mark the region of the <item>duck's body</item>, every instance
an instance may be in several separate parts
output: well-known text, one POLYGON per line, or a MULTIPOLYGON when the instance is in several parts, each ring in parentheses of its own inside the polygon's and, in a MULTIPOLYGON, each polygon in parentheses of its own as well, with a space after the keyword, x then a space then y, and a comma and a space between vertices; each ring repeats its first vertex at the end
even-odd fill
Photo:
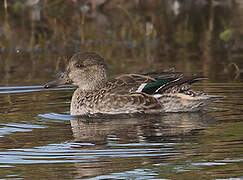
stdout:
POLYGON ((87 52, 83 53, 77 53, 70 60, 66 71, 60 79, 46 84, 46 88, 68 83, 72 83, 78 86, 73 95, 70 108, 71 115, 86 115, 99 113, 106 114, 137 113, 148 113, 171 112, 190 112, 199 111, 214 99, 213 97, 201 92, 193 91, 191 88, 191 84, 205 78, 201 76, 184 77, 181 73, 171 72, 165 72, 153 74, 125 74, 113 79, 108 80, 107 76, 106 67, 104 60, 100 55, 92 52, 87 52))

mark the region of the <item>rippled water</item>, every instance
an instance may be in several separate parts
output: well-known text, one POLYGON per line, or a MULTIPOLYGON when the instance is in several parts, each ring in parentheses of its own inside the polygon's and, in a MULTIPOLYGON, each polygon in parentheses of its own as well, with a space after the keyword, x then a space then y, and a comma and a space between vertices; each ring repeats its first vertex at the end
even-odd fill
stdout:
POLYGON ((50 90, 46 90, 39 86, 0 87, 1 108, 0 129, 0 178, 45 178, 57 178, 61 179, 70 178, 107 179, 212 179, 243 178, 243 145, 242 141, 243 115, 243 92, 243 83, 204 83, 197 86, 200 90, 202 88, 207 92, 224 96, 220 101, 210 105, 204 112, 194 113, 172 113, 150 116, 145 115, 132 117, 115 116, 90 118, 86 117, 70 117, 69 112, 70 99, 73 92, 73 88, 62 88, 50 90))
POLYGON ((30 1, 4 0, 0 7, 0 179, 163 179, 243 179, 243 75, 243 1, 239 0, 180 0, 160 1, 156 0, 116 1, 85 0, 79 1, 48 0, 44 1, 30 1), (55 73, 63 70, 67 59, 76 52, 81 51, 95 51, 104 56, 112 76, 124 73, 159 71, 173 67, 187 75, 198 74, 209 77, 208 81, 195 84, 195 88, 224 97, 206 108, 202 113, 170 113, 152 116, 144 115, 127 117, 123 116, 73 117, 69 115, 70 99, 75 88, 71 86, 53 89, 43 89, 41 85, 55 78, 55 73))

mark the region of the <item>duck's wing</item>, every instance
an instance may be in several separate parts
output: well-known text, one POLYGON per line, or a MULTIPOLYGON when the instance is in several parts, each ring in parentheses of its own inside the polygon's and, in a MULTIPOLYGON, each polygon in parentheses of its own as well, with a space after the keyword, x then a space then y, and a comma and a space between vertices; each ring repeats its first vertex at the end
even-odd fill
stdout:
POLYGON ((145 84, 149 83, 156 82, 156 79, 152 77, 144 75, 138 74, 123 74, 125 75, 121 75, 107 82, 107 88, 108 88, 110 93, 121 94, 128 94, 136 92, 139 87, 143 84, 145 83, 145 84))
POLYGON ((160 73, 155 73, 151 75, 143 74, 142 75, 138 74, 127 74, 119 76, 116 78, 108 82, 110 88, 112 92, 120 94, 137 93, 145 93, 150 95, 157 94, 161 94, 171 92, 176 92, 185 91, 191 88, 191 84, 204 79, 208 79, 206 77, 198 75, 189 76, 185 76, 184 77, 182 73, 173 73, 164 72, 160 73))
MULTIPOLYGON (((103 103, 107 107, 104 110, 108 107, 110 107, 114 113, 128 112, 143 112, 147 111, 148 112, 157 111, 161 110, 161 103, 158 102, 158 98, 162 97, 166 93, 174 93, 178 92, 185 91, 184 93, 189 92, 188 89, 191 84, 205 78, 206 77, 200 76, 196 76, 185 77, 181 75, 180 76, 174 75, 165 75, 154 78, 150 76, 135 74, 126 74, 113 79, 108 82, 107 86, 109 93, 106 97, 106 101, 103 103)), ((99 108, 102 109, 102 107, 99 108)))
POLYGON ((154 87, 155 84, 157 87, 157 82, 159 86, 170 81, 175 80, 183 75, 181 73, 169 72, 162 72, 158 73, 158 72, 155 73, 151 72, 153 73, 139 74, 127 74, 121 75, 115 78, 108 81, 107 86, 110 90, 110 93, 123 94, 127 94, 139 92, 144 92, 142 91, 144 87, 150 87, 151 84, 154 87))
POLYGON ((140 92, 141 92, 152 95, 156 94, 171 93, 181 92, 189 90, 191 88, 191 84, 201 80, 207 79, 206 77, 198 75, 192 75, 194 76, 183 77, 185 76, 173 77, 165 77, 155 78, 156 80, 156 82, 148 83, 144 86, 142 87, 140 92))

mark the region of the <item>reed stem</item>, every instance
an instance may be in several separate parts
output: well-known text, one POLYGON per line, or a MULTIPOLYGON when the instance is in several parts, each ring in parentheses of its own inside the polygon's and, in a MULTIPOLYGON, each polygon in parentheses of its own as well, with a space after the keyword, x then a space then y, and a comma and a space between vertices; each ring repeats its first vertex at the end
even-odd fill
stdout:
POLYGON ((7 0, 4 0, 4 8, 7 9, 7 0))

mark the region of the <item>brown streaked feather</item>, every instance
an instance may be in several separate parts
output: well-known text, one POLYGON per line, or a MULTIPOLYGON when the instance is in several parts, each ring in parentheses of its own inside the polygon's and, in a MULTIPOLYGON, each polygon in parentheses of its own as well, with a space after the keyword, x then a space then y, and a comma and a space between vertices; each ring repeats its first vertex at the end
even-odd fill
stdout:
POLYGON ((115 78, 115 79, 119 79, 122 80, 128 84, 129 83, 141 83, 139 84, 144 83, 151 81, 156 81, 155 79, 149 76, 138 74, 123 74, 125 75, 121 75, 115 78))
POLYGON ((156 110, 158 111, 159 110, 162 108, 160 103, 159 103, 157 99, 152 96, 148 95, 144 93, 133 93, 128 95, 110 94, 106 94, 102 103, 98 104, 96 104, 96 108, 100 111, 104 113, 107 111, 107 107, 109 107, 109 110, 113 109, 113 112, 116 111, 120 113, 126 113, 129 109, 129 112, 142 112, 156 110))
POLYGON ((109 92, 111 93, 122 94, 129 94, 135 92, 141 84, 146 83, 152 82, 156 82, 157 81, 153 78, 149 76, 142 75, 136 74, 125 74, 120 76, 119 76, 107 82, 107 88, 109 88, 109 92))

